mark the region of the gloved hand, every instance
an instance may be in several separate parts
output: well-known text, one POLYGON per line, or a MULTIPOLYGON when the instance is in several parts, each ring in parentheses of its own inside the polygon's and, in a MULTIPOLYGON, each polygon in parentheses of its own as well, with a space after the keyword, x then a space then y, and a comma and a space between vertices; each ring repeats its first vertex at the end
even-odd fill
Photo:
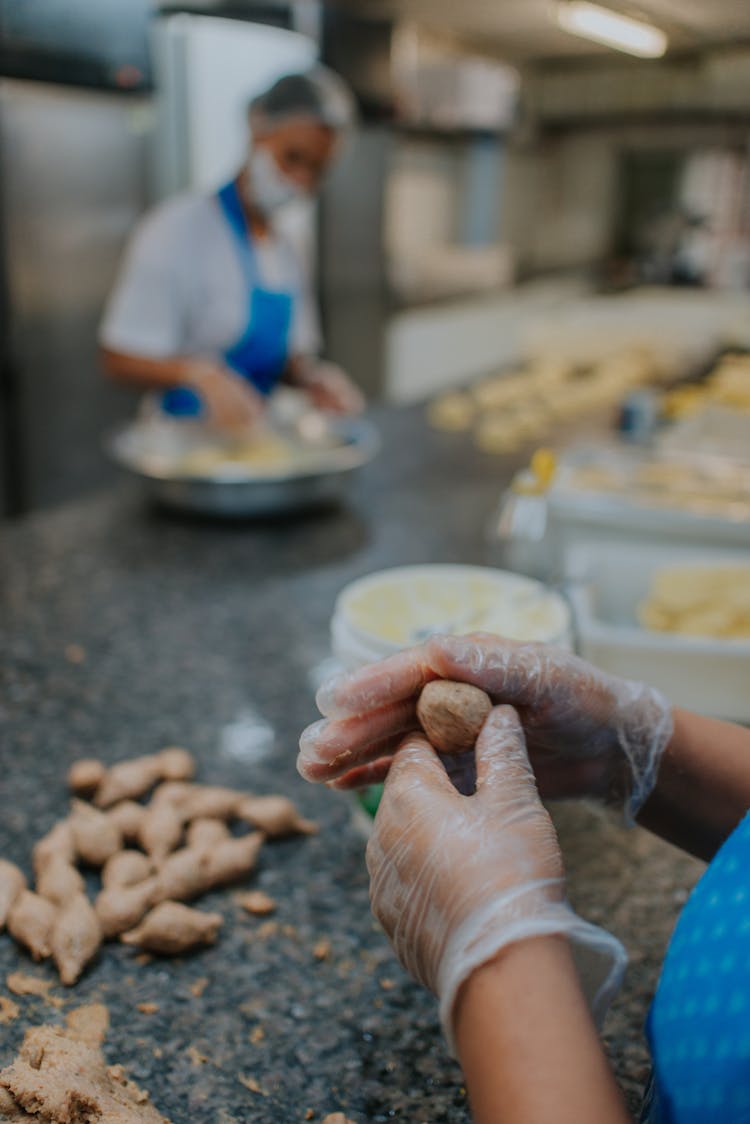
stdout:
POLYGON ((421 645, 323 685, 318 694, 318 706, 327 719, 308 728, 301 737, 298 770, 309 781, 334 782, 336 787, 352 788, 385 779, 396 746, 404 733, 417 728, 416 700, 424 684, 437 677, 472 683, 486 691, 495 702, 512 704, 519 712, 531 760, 543 798, 591 795, 611 804, 624 803, 626 821, 631 823, 655 784, 662 753, 672 734, 672 715, 666 699, 655 689, 602 672, 564 650, 550 646, 504 640, 494 635, 477 633, 462 637, 436 636, 421 645))
POLYGON ((449 1044, 453 1050, 452 1015, 459 989, 475 969, 497 956, 508 944, 545 934, 567 935, 595 1018, 599 1021, 620 984, 626 961, 624 949, 616 938, 579 918, 566 902, 563 864, 554 827, 538 796, 517 713, 510 707, 497 707, 489 716, 476 745, 477 786, 474 795, 462 796, 453 787, 437 754, 422 734, 409 735, 396 755, 387 779, 367 851, 372 907, 405 970, 439 996, 441 1020, 449 1044))
POLYGON ((186 371, 186 382, 200 395, 206 410, 209 423, 225 431, 248 429, 258 422, 265 412, 266 405, 263 396, 243 377, 229 368, 208 360, 190 361, 186 371))
POLYGON ((293 379, 294 385, 304 390, 315 407, 335 413, 350 415, 359 414, 364 410, 365 404, 364 396, 349 377, 338 365, 329 362, 317 361, 300 364, 296 370, 293 379))

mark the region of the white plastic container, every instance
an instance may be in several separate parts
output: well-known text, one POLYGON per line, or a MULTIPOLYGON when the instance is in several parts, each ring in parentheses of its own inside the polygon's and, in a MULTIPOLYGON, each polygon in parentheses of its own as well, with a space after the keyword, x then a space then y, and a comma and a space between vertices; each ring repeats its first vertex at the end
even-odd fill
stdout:
POLYGON ((750 563, 750 553, 740 557, 735 553, 657 546, 589 543, 584 547, 567 552, 567 569, 574 578, 569 588, 581 655, 602 669, 624 677, 641 680, 661 689, 672 703, 708 715, 741 722, 750 722, 750 641, 687 636, 646 630, 637 623, 637 605, 647 596, 654 573, 661 568, 697 564, 704 566, 750 563))
POLYGON ((542 641, 570 647, 572 643, 570 608, 563 597, 535 580, 501 570, 476 566, 435 564, 393 568, 373 574, 352 583, 343 590, 337 600, 331 626, 333 653, 346 669, 353 670, 380 659, 438 633, 463 634, 475 631, 491 632, 512 639, 542 641))

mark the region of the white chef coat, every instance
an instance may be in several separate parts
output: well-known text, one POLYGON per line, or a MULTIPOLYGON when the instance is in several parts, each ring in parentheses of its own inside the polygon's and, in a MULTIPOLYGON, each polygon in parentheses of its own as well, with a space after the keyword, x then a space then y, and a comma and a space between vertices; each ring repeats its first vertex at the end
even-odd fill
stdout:
MULTIPOLYGON (((177 196, 157 206, 142 219, 132 237, 105 312, 100 331, 100 343, 108 349, 148 358, 165 358, 178 355, 197 355, 217 358, 240 338, 248 326, 249 302, 247 288, 233 234, 215 196, 190 194, 177 196)), ((260 280, 267 289, 295 292, 290 341, 291 354, 316 354, 321 347, 317 312, 302 263, 288 239, 276 233, 253 243, 260 280)))

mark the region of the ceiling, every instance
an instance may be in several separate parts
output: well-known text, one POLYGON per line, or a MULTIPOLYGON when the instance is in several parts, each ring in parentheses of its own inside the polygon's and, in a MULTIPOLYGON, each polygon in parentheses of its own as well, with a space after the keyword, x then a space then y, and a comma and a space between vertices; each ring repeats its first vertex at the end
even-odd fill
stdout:
MULTIPOLYGON (((569 35, 556 27, 554 20, 554 0, 458 0, 339 0, 339 5, 370 17, 393 17, 414 20, 426 28, 456 36, 501 55, 513 62, 528 62, 536 59, 612 55, 612 51, 569 35)), ((653 22, 668 33, 671 51, 691 51, 722 44, 750 43, 750 2, 746 0, 634 0, 599 0, 616 11, 653 22)))

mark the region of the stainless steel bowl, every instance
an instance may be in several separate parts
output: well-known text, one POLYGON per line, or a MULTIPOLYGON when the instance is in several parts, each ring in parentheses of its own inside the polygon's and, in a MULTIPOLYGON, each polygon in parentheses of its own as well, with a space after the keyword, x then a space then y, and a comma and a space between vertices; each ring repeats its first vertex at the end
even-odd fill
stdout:
POLYGON ((379 435, 373 423, 361 418, 343 418, 327 421, 329 439, 325 447, 315 448, 315 455, 304 469, 255 475, 239 464, 227 464, 206 475, 181 475, 177 469, 181 459, 201 443, 206 444, 205 430, 195 423, 179 421, 154 422, 140 420, 123 425, 105 439, 105 448, 115 462, 142 480, 151 498, 160 504, 184 511, 227 517, 259 516, 304 510, 338 501, 343 497, 353 473, 371 460, 380 449, 379 435))

